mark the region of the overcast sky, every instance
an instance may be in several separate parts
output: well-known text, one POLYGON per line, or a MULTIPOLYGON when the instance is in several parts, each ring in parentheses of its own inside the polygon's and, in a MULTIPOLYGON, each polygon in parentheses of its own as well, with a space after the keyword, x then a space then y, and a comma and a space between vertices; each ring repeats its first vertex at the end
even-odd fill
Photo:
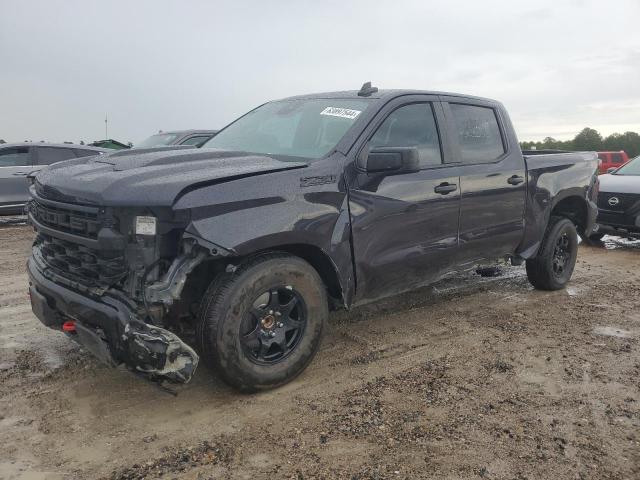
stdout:
POLYGON ((359 88, 367 79, 380 88, 413 88, 452 91, 491 97, 503 101, 509 110, 521 141, 551 136, 561 139, 572 138, 582 127, 591 126, 606 134, 640 129, 640 0, 564 0, 510 1, 494 0, 292 1, 64 1, 0 0, 0 137, 6 140, 91 141, 105 137, 104 118, 109 115, 109 137, 135 143, 160 129, 219 128, 261 102, 296 94, 359 88))

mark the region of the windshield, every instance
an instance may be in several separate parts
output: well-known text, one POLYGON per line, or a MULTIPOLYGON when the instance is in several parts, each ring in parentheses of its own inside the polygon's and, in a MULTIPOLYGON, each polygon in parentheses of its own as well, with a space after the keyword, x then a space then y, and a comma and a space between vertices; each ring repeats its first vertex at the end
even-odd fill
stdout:
POLYGON ((370 100, 360 99, 301 99, 279 101, 266 104, 250 112, 227 127, 206 143, 201 148, 213 148, 262 154, 279 155, 314 159, 323 157, 335 147, 355 121, 369 105, 370 100))
POLYGON ((640 155, 631 160, 623 166, 621 167, 612 174, 616 175, 636 175, 636 176, 640 175, 640 155))
POLYGON ((149 137, 145 140, 136 145, 136 148, 145 148, 163 146, 171 145, 178 137, 178 134, 168 134, 159 134, 153 135, 149 137))

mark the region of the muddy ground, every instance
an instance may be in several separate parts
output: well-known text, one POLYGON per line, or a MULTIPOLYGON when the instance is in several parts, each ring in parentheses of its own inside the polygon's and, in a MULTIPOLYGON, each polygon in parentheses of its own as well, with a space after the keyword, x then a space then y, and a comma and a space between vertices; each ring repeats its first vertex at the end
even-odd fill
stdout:
POLYGON ((436 478, 453 479, 640 479, 640 243, 608 239, 603 246, 580 246, 579 262, 569 289, 552 293, 535 291, 529 286, 523 268, 507 267, 502 276, 491 279, 463 273, 429 288, 352 311, 333 313, 321 351, 307 371, 293 383, 272 392, 249 396, 237 394, 202 366, 191 384, 177 389, 176 398, 124 371, 105 368, 61 334, 42 327, 29 310, 24 264, 30 248, 31 232, 27 226, 0 226, 0 479, 104 479, 333 478, 370 479, 436 478))

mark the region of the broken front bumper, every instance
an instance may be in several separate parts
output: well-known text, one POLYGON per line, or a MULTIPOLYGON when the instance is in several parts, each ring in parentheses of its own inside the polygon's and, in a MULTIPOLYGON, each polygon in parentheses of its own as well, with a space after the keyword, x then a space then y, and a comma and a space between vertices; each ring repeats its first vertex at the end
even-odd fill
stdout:
POLYGON ((63 322, 74 321, 76 326, 76 333, 70 335, 106 364, 113 366, 124 364, 131 370, 151 380, 166 380, 177 383, 187 383, 195 372, 199 358, 195 351, 172 332, 146 323, 138 318, 126 302, 106 293, 99 297, 91 298, 64 286, 64 281, 44 265, 40 265, 35 257, 31 257, 28 261, 27 266, 30 282, 29 290, 33 312, 44 325, 61 331, 63 322))

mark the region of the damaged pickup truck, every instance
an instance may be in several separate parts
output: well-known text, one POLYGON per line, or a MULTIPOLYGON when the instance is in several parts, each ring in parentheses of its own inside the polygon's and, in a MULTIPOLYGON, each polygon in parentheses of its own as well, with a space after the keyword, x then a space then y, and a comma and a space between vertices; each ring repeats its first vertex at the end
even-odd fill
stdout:
POLYGON ((422 91, 379 91, 366 83, 361 90, 300 96, 264 104, 231 123, 199 150, 131 150, 62 162, 38 173, 32 186, 29 218, 37 234, 28 264, 32 310, 45 325, 63 331, 110 365, 124 364, 134 372, 156 381, 188 382, 201 358, 241 391, 255 391, 284 384, 302 372, 316 354, 330 309, 357 305, 426 285, 454 270, 467 270, 502 258, 525 266, 533 286, 546 291, 563 288, 572 276, 577 254, 577 234, 590 235, 597 214, 598 162, 595 153, 523 155, 505 108, 496 101, 462 95, 422 91))

